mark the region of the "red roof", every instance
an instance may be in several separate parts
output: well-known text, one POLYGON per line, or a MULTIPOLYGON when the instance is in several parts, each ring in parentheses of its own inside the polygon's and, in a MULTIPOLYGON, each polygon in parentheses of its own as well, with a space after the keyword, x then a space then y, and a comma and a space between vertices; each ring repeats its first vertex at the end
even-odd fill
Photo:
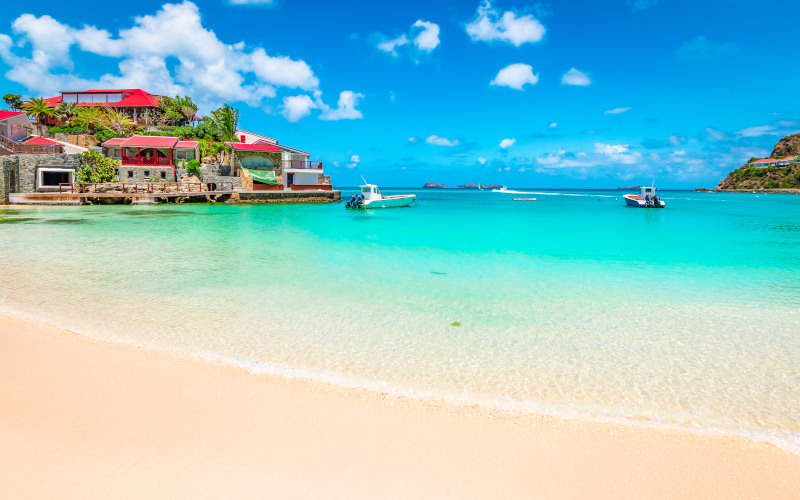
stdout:
POLYGON ((106 147, 119 146, 123 144, 127 139, 128 138, 112 138, 102 143, 102 146, 106 147))
POLYGON ((130 138, 126 139, 122 142, 116 142, 120 139, 110 139, 100 145, 105 147, 112 146, 162 148, 174 148, 179 141, 179 137, 149 136, 133 136, 130 138))
POLYGON ((794 161, 795 159, 796 158, 792 156, 788 156, 781 159, 784 161, 794 161))
POLYGON ((4 120, 11 117, 16 116, 23 113, 22 111, 16 111, 0 110, 0 120, 4 120))
POLYGON ((770 163, 775 162, 780 160, 769 158, 765 158, 767 159, 760 159, 753 162, 752 161, 753 164, 760 163, 770 163))
POLYGON ((24 143, 24 144, 29 145, 39 145, 46 146, 56 145, 61 144, 50 139, 42 137, 36 137, 24 143))
MULTIPOLYGON (((158 95, 151 94, 141 89, 91 89, 77 92, 67 91, 61 93, 66 93, 70 94, 75 93, 79 94, 114 93, 123 93, 123 99, 117 102, 101 103, 76 103, 78 107, 108 106, 119 107, 159 107, 158 95)), ((62 102, 62 96, 43 99, 51 106, 56 106, 62 102)))
POLYGON ((180 141, 173 147, 178 148, 183 148, 192 149, 196 148, 199 144, 199 142, 197 141, 190 141, 182 140, 184 141, 180 141))
MULTIPOLYGON (((233 143, 232 146, 234 150, 239 151, 267 152, 282 152, 283 150, 276 146, 269 144, 255 144, 233 143)), ((228 145, 231 145, 229 142, 228 145)))

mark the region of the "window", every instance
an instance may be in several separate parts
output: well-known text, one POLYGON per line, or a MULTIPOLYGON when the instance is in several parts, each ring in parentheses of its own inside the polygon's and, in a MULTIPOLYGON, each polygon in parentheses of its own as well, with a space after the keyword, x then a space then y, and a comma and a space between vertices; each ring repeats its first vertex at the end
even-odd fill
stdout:
POLYGON ((362 193, 370 193, 371 189, 370 187, 363 187, 362 189, 362 193))
POLYGON ((145 178, 149 178, 150 174, 150 171, 149 170, 145 170, 144 172, 144 176, 145 178))
POLYGON ((79 93, 77 102, 80 103, 93 103, 92 94, 80 94, 79 93))
POLYGON ((67 94, 62 94, 62 102, 67 103, 76 103, 77 101, 77 94, 73 93, 65 93, 67 94))
POLYGON ((161 172, 161 177, 162 179, 166 179, 166 172, 164 171, 161 172))
POLYGON ((132 170, 128 170, 127 175, 128 173, 128 178, 133 178, 133 172, 132 170))

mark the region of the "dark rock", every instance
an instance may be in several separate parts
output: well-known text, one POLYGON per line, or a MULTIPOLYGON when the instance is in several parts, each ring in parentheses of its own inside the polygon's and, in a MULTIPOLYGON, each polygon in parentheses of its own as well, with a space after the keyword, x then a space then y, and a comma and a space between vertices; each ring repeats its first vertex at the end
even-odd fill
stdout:
POLYGON ((428 182, 424 184, 423 188, 438 189, 446 189, 447 187, 448 186, 442 184, 438 184, 434 182, 428 182))

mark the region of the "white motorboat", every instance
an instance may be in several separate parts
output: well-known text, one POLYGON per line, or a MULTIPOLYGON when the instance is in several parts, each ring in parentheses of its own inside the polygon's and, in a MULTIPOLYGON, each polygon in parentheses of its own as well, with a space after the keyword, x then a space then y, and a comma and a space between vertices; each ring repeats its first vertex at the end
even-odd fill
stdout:
POLYGON ((642 208, 665 208, 665 203, 656 193, 656 187, 647 187, 642 186, 639 195, 625 194, 623 197, 627 205, 642 208))
POLYGON ((386 208, 407 207, 417 203, 416 194, 386 196, 382 196, 378 187, 372 184, 366 184, 359 186, 361 190, 359 193, 352 195, 350 199, 345 203, 346 208, 359 209, 386 208))
POLYGON ((497 189, 493 189, 492 192, 497 193, 518 194, 536 194, 538 193, 529 192, 525 192, 513 190, 509 190, 506 186, 501 187, 503 188, 497 189))

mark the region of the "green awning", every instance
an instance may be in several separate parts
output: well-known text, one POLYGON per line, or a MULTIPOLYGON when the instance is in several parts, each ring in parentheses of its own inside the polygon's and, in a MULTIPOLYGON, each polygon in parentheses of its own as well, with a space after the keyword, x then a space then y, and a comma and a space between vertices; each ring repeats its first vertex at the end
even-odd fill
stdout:
POLYGON ((277 179, 273 170, 261 170, 245 168, 255 182, 264 183, 262 184, 278 185, 279 183, 277 179))

